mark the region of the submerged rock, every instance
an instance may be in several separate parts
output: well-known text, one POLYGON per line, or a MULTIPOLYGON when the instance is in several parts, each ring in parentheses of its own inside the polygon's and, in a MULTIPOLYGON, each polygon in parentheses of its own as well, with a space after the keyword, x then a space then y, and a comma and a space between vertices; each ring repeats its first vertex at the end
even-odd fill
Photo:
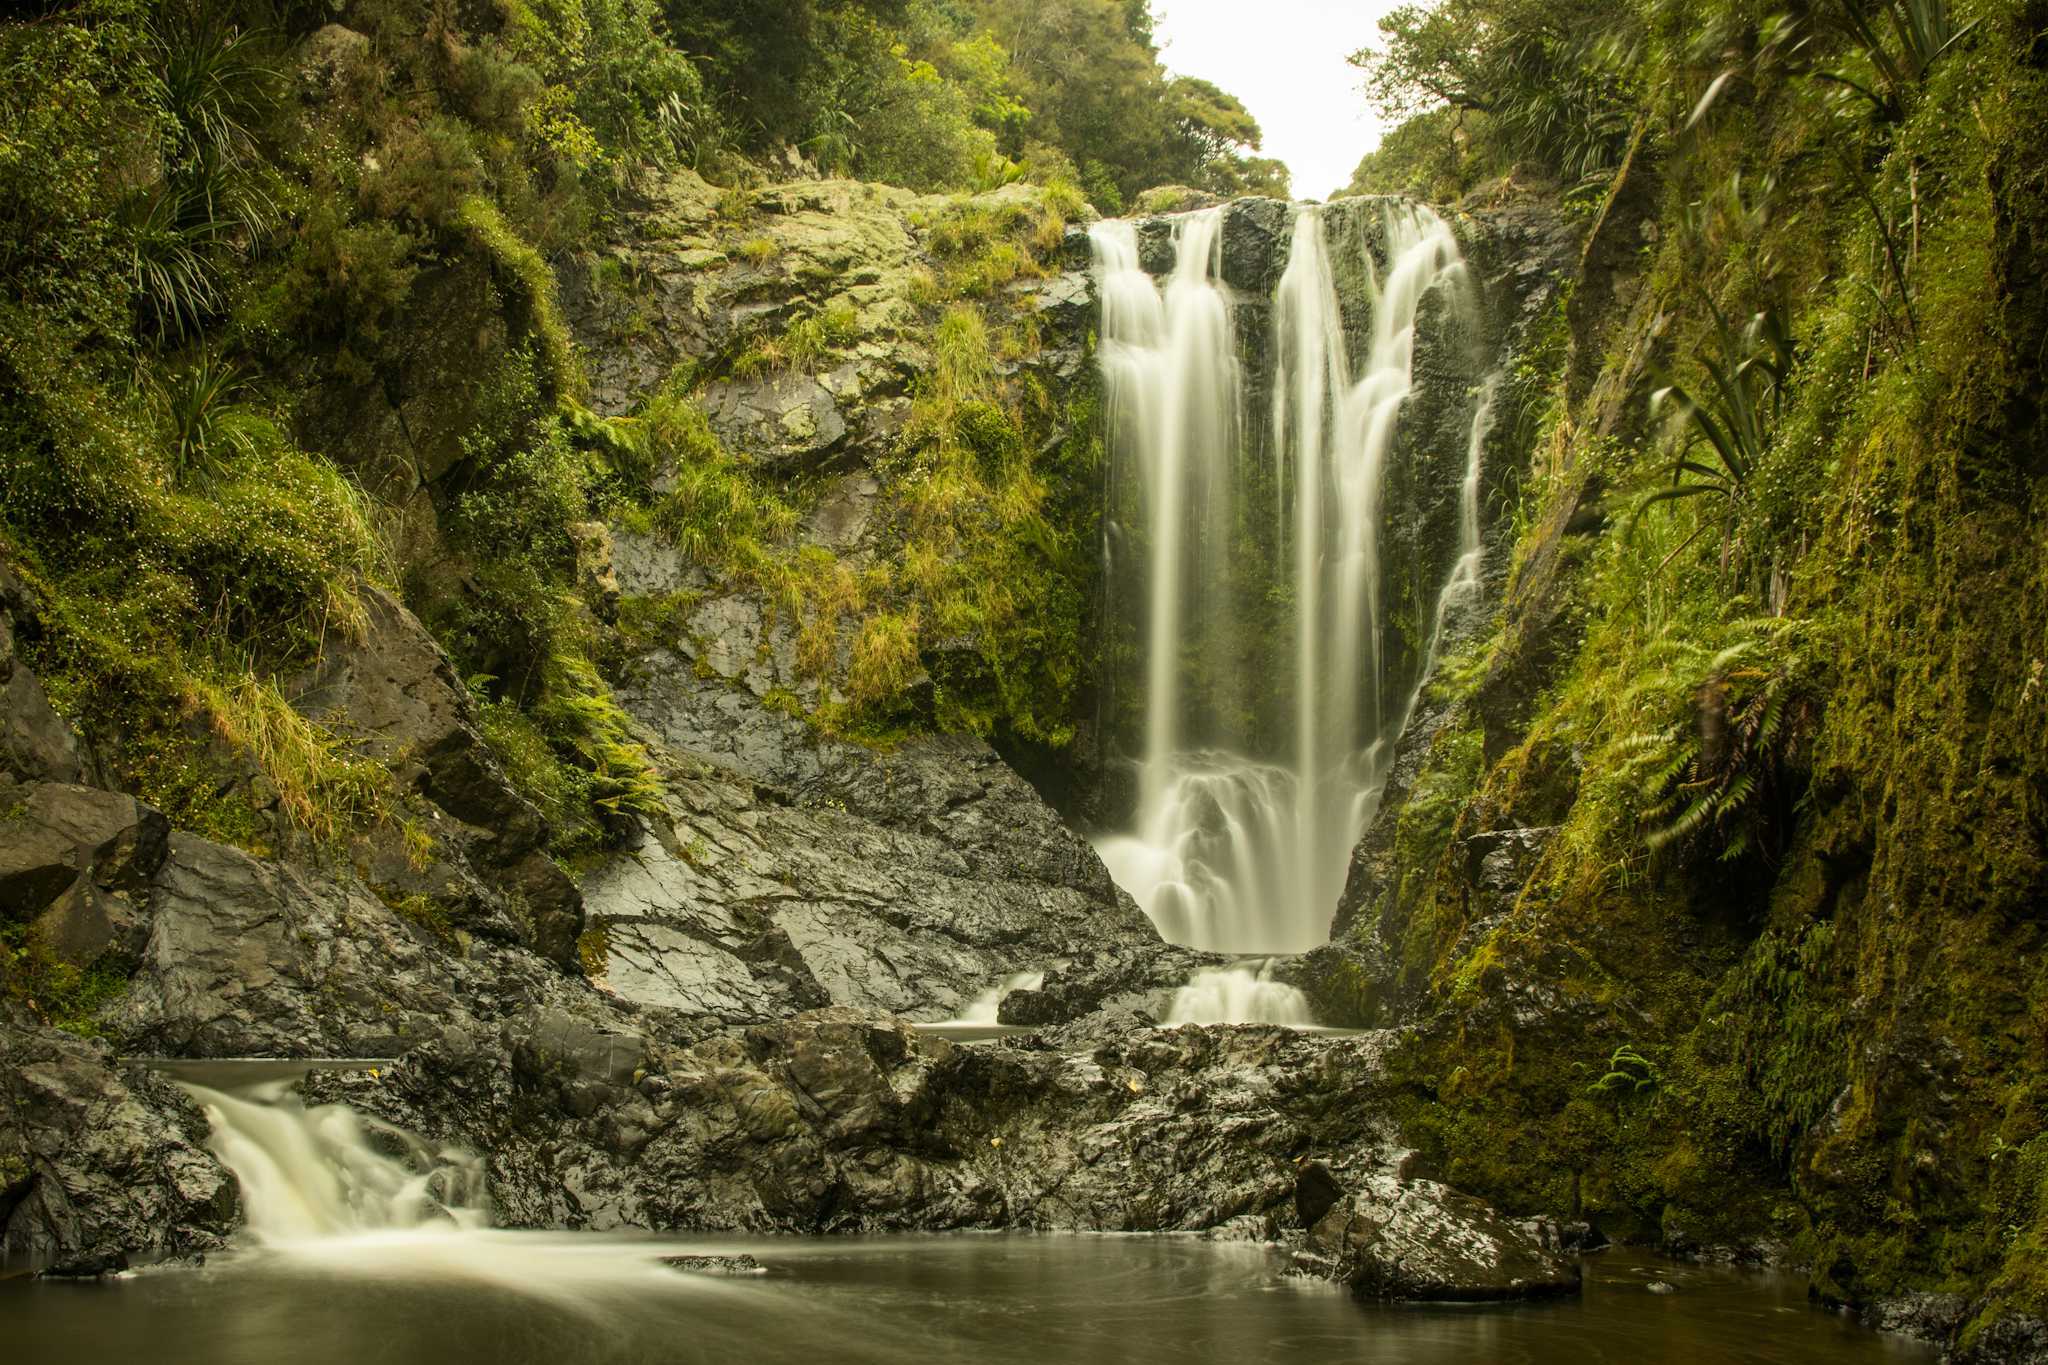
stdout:
POLYGON ((680 1271, 697 1274, 737 1276, 766 1275, 767 1269, 751 1254, 724 1255, 702 1254, 669 1256, 660 1258, 663 1264, 680 1271))

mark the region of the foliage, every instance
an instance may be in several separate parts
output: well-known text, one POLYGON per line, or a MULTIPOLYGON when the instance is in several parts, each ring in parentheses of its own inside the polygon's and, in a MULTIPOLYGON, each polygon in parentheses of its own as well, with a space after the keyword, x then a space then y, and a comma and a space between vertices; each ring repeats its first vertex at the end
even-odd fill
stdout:
POLYGON ((1661 1069, 1632 1045, 1622 1044, 1615 1049, 1605 1064, 1604 1072, 1587 1086, 1588 1093, 1615 1095, 1618 1103, 1628 1098, 1654 1092, 1661 1088, 1663 1079, 1661 1069))
POLYGON ((236 459, 250 459, 286 443, 274 422, 256 406, 242 400, 248 393, 246 382, 234 365, 203 352, 196 360, 157 382, 152 393, 164 431, 165 445, 171 457, 173 481, 182 485, 195 476, 217 475, 236 459))
POLYGON ((1444 109, 1483 118, 1464 130, 1491 143, 1500 162, 1533 161, 1568 188, 1598 185, 1615 168, 1630 136, 1644 35, 1636 10, 1585 0, 1444 0, 1431 6, 1406 5, 1380 20, 1385 50, 1361 49, 1349 59, 1367 73, 1367 89, 1388 118, 1399 120, 1444 109))
POLYGON ((1713 386, 1698 396, 1674 383, 1654 391, 1649 406, 1652 418, 1668 407, 1683 435, 1677 442, 1669 486, 1650 492, 1638 503, 1637 512, 1657 503, 1709 494, 1740 503, 1753 472, 1765 462, 1773 429, 1782 414, 1794 359, 1793 348, 1782 317, 1774 311, 1758 312, 1738 334, 1716 310, 1716 350, 1701 352, 1696 359, 1713 386), (1694 456, 1704 448, 1706 461, 1694 456))
POLYGON ((1864 70, 1835 69, 1818 72, 1822 78, 1837 83, 1867 102, 1880 119, 1895 122, 1904 116, 1908 103, 1936 63, 1977 29, 1980 19, 1958 25, 1945 0, 1835 0, 1819 8, 1821 22, 1845 35, 1857 50, 1864 70))

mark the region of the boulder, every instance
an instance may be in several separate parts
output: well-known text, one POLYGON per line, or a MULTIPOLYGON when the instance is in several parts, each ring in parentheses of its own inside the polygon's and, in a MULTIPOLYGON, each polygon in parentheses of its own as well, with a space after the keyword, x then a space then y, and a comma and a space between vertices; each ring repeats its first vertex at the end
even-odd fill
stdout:
POLYGON ((482 733, 476 703, 443 650, 412 613, 388 593, 371 586, 363 593, 368 622, 360 638, 332 642, 317 666, 295 682, 296 708, 358 742, 363 753, 409 772, 418 792, 454 819, 435 824, 435 853, 424 871, 406 869, 389 849, 365 848, 365 867, 382 864, 380 882, 399 892, 427 894, 462 909, 464 928, 534 948, 557 965, 572 966, 583 923, 581 899, 573 882, 540 850, 548 828, 540 812, 514 788, 482 733))
POLYGON ((129 955, 139 950, 144 929, 142 898, 167 851, 169 828, 163 814, 122 794, 61 782, 0 789, 0 917, 35 922, 46 946, 60 959, 82 967, 110 949, 129 955))
POLYGON ((133 1261, 198 1255, 225 1244, 239 1208, 235 1180, 203 1146, 208 1124, 193 1103, 169 1081, 138 1067, 117 1067, 106 1046, 50 1029, 0 1024, 0 1260, 62 1275, 98 1274, 125 1268, 133 1261))
POLYGON ((1311 1037, 1276 1028, 1158 1030, 1131 1015, 1097 1015, 1048 1037, 965 1047, 917 1033, 896 1018, 839 1007, 690 1040, 673 1033, 674 1018, 655 1012, 565 1024, 545 1010, 505 1019, 494 1043, 475 1035, 428 1041, 376 1080, 333 1073, 309 1081, 319 1099, 344 1100, 431 1138, 492 1152, 493 1200, 510 1225, 809 1232, 1007 1227, 1114 1230, 1282 1229, 1299 1226, 1303 1157, 1313 1150, 1333 1182, 1353 1190, 1390 1159, 1381 1078, 1388 1043, 1384 1036, 1311 1037))
POLYGON ((33 604, 28 588, 0 563, 0 776, 11 775, 19 780, 76 783, 87 780, 90 772, 74 733, 51 706, 39 679, 20 657, 15 634, 16 622, 30 615, 33 604))
POLYGON ((127 996, 107 1007, 102 1022, 125 1047, 182 1056, 388 1055, 459 1010, 453 974, 425 932, 399 917, 354 881, 335 881, 284 863, 267 862, 189 834, 177 833, 151 891, 151 923, 127 996))
POLYGON ((1254 198, 1233 201, 1226 211, 1221 241, 1221 277, 1227 284, 1257 298, 1266 299, 1284 269, 1296 206, 1278 199, 1254 198))
POLYGON ((367 756, 383 761, 416 763, 425 795, 457 818, 494 832, 503 842, 531 847, 541 835, 539 813, 513 790, 481 734, 474 698, 456 674, 452 663, 433 637, 403 604, 380 588, 367 587, 362 595, 368 622, 359 638, 330 641, 317 667, 294 683, 295 708, 357 741, 367 756))
POLYGON ((746 692, 676 665, 666 652, 655 652, 618 688, 620 703, 645 729, 667 781, 668 812, 644 830, 636 845, 583 875, 581 888, 588 920, 604 929, 607 986, 637 1003, 756 1023, 828 1002, 891 1011, 924 1021, 953 1017, 990 986, 1063 960, 1085 958, 1087 983, 1060 1020, 1124 991, 1157 989, 1184 980, 1194 956, 1166 946, 1083 840, 980 739, 922 736, 882 752, 822 737, 803 721, 762 705, 746 692))
POLYGON ((1311 1229, 1295 1267, 1301 1273, 1343 1282, 1360 1298, 1385 1300, 1480 1301, 1534 1298, 1576 1293, 1581 1285, 1577 1260, 1553 1249, 1527 1228, 1505 1219, 1484 1202, 1429 1180, 1404 1180, 1397 1172, 1382 1170, 1369 1175, 1360 1187, 1332 1205, 1311 1229))

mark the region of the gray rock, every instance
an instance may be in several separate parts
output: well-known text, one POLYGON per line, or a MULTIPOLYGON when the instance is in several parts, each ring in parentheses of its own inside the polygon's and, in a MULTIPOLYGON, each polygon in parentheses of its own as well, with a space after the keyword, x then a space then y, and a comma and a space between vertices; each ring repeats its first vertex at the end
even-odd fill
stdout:
MULTIPOLYGON (((320 1098, 346 1100, 433 1138, 492 1152, 493 1202, 511 1225, 832 1231, 998 1227, 1132 1230, 1277 1229, 1296 1227, 1300 1162, 1312 1152, 1346 1189, 1359 1189, 1393 1161, 1378 1082, 1388 1041, 1384 1036, 1309 1037, 1274 1028, 1162 1030, 1102 1015, 1057 1037, 966 1047, 913 1033, 901 1020, 835 1007, 688 1043, 670 1038, 662 1015, 604 1026, 613 1032, 640 1029, 644 1053, 630 1084, 620 1083, 631 1044, 608 1039, 604 1061, 590 1043, 542 1044, 560 1031, 541 1011, 506 1020, 494 1045, 457 1047, 431 1040, 376 1081, 333 1073, 308 1082, 320 1098), (549 1051, 573 1059, 539 1066, 525 1059, 549 1051)), ((1432 1197, 1454 1198, 1440 1186, 1416 1181, 1403 1196, 1417 1221, 1432 1197)))
POLYGON ((720 380, 704 390, 704 402, 715 431, 729 448, 743 450, 770 474, 785 478, 820 471, 847 436, 850 428, 832 393, 812 375, 783 373, 757 380, 720 380))
POLYGON ((149 934, 128 993, 105 1009, 100 1022, 127 1048, 181 1056, 368 1056, 396 1054, 449 1023, 521 1008, 555 994, 540 960, 516 951, 486 952, 480 944, 474 961, 458 959, 441 948, 430 933, 393 912, 354 880, 338 881, 291 865, 265 861, 187 834, 173 834, 167 860, 151 886, 149 934))
POLYGON ((1946 1342, 1967 1317, 1971 1304, 1963 1295, 1921 1292, 1881 1299, 1862 1306, 1859 1311, 1859 1320, 1874 1330, 1906 1335, 1927 1341, 1946 1342))
POLYGON ((1332 1206, 1309 1232, 1305 1252, 1297 1261, 1300 1271, 1345 1282, 1358 1297, 1369 1299, 1474 1301, 1543 1297, 1576 1292, 1581 1284, 1577 1261, 1548 1248, 1480 1201, 1427 1180, 1405 1180, 1390 1172, 1375 1172, 1346 1199, 1332 1206))
POLYGON ((358 741, 365 755, 385 761, 409 761, 419 766, 424 794, 461 820, 494 831, 500 840, 530 847, 541 836, 539 813, 513 790, 482 736, 474 700, 445 652, 408 609, 384 591, 371 586, 363 594, 368 623, 360 639, 330 641, 317 668, 294 683, 295 708, 358 741))
POLYGON ((558 965, 574 966, 575 944, 583 926, 581 902, 573 882, 539 849, 549 830, 540 813, 514 788, 482 734, 476 704, 444 651, 408 609, 374 586, 363 594, 369 622, 360 639, 331 641, 318 666, 295 683, 296 708, 358 742, 364 754, 409 770, 419 793, 453 818, 434 826, 435 852, 424 870, 405 867, 408 858, 387 856, 379 860, 380 883, 401 894, 420 893, 455 903, 463 927, 532 947, 558 965))
POLYGON ((73 731, 53 710, 39 679, 20 658, 15 636, 16 620, 32 615, 33 600, 28 588, 0 563, 0 774, 26 781, 76 783, 88 780, 89 768, 73 731))
POLYGON ((1946 1358, 1958 1365, 2048 1365, 2048 1318, 2029 1313, 2009 1312, 1992 1320, 1982 1331, 1978 1332, 1968 1347, 1957 1350, 1946 1358))
POLYGON ((581 892, 592 923, 607 927, 607 987, 641 1004, 757 1022, 830 1001, 930 1020, 946 1018, 1007 977, 1071 959, 1077 984, 1068 1005, 1044 1017, 1064 1019, 1124 993, 1158 990, 1184 980, 1198 958, 1165 945, 1085 843, 983 741, 961 737, 921 737, 884 753, 821 737, 803 722, 763 707, 744 692, 652 660, 619 691, 621 704, 657 738, 656 756, 669 778, 669 816, 628 851, 584 875, 581 892))
POLYGON ((71 784, 42 783, 22 788, 0 788, 0 805, 10 808, 0 823, 0 917, 34 921, 45 945, 62 960, 82 967, 111 949, 127 956, 139 951, 144 930, 143 898, 147 885, 165 858, 169 829, 163 814, 125 795, 71 784))
POLYGON ((0 1259, 61 1275, 98 1274, 125 1268, 133 1261, 197 1255, 223 1245, 239 1210, 235 1181, 202 1146, 207 1124, 194 1105, 168 1081, 138 1068, 117 1068, 105 1047, 50 1029, 0 1025, 0 1259))
POLYGON ((1297 206, 1281 200, 1261 198, 1235 200, 1226 208, 1222 236, 1222 279, 1232 287, 1261 299, 1268 296, 1285 267, 1288 243, 1297 206))
POLYGON ((660 1257, 662 1263, 680 1271, 696 1274, 734 1276, 752 1276, 765 1275, 768 1270, 751 1254, 724 1255, 703 1254, 660 1257))

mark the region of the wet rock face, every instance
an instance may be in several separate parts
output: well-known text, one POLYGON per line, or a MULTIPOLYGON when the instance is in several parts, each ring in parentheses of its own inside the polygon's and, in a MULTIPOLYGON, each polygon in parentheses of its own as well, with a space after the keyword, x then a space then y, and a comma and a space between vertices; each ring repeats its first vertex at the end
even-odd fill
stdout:
POLYGON ((586 875, 581 888, 591 923, 604 931, 607 987, 640 1004, 753 1023, 831 1002, 887 1010, 920 1019, 951 1018, 982 992, 1017 973, 1045 970, 1080 953, 1098 954, 1141 974, 1168 949, 1090 849, 983 741, 954 735, 912 739, 885 753, 821 737, 803 722, 763 707, 745 692, 679 669, 659 669, 620 689, 621 703, 659 741, 657 759, 668 775, 669 817, 644 830, 637 846, 586 875))
POLYGON ((0 1024, 0 1262, 59 1274, 90 1275, 125 1268, 131 1261, 193 1255, 220 1247, 233 1228, 239 1207, 235 1181, 203 1147, 207 1123, 195 1106, 171 1082, 137 1067, 117 1065, 105 1046, 50 1029, 0 1024))
MULTIPOLYGON (((543 1012, 506 1021, 496 1040, 470 1036, 429 1044, 380 1078, 326 1074, 308 1083, 319 1099, 341 1099, 433 1137, 492 1152, 493 1200, 511 1225, 815 1232, 1001 1227, 1125 1230, 1243 1229, 1301 1239, 1308 1210, 1316 1228, 1340 1229, 1331 1210, 1396 1208, 1396 1232, 1460 1237, 1463 1261, 1424 1247, 1412 1281, 1445 1296, 1484 1297, 1537 1275, 1517 1259, 1529 1241, 1476 1202, 1404 1174, 1405 1154, 1389 1141, 1378 1084, 1387 1037, 1314 1038, 1274 1028, 1156 1030, 1127 1015, 1100 1015, 1053 1032, 983 1047, 919 1036, 896 1019, 835 1007, 686 1044, 664 1038, 657 1018, 590 1031, 543 1012)), ((1333 1230, 1332 1255, 1349 1244, 1333 1230)))
POLYGON ((1248 199, 1232 202, 1225 216, 1221 246, 1221 277, 1227 284, 1258 299, 1267 299, 1284 270, 1296 206, 1278 199, 1248 199))
POLYGON ((2048 1319, 2032 1314, 2014 1313, 1995 1320, 1967 1347, 1945 1357, 1959 1365, 2044 1365, 2048 1360, 2048 1319))
POLYGON ((1860 1320, 1874 1330, 1905 1335, 1928 1341, 1947 1341, 1967 1317, 1970 1306, 1969 1300, 1959 1294, 1915 1293, 1877 1301, 1862 1308, 1859 1313, 1860 1320))
POLYGON ((478 942, 467 959, 450 953, 424 928, 400 917, 354 880, 341 881, 179 833, 170 837, 168 855, 148 892, 148 932, 130 989, 101 1013, 100 1024, 129 1052, 201 1057, 256 1056, 385 1055, 403 1050, 448 1024, 520 1010, 569 992, 569 982, 532 954, 478 942))
POLYGON ((367 879, 396 896, 419 893, 456 907, 458 923, 474 932, 534 949, 558 965, 572 965, 582 924, 581 900, 573 884, 540 848, 549 831, 539 812, 514 789, 482 734, 475 702, 444 651, 409 610, 379 588, 363 592, 368 623, 361 639, 331 641, 318 667, 295 682, 298 709, 358 742, 364 755, 397 765, 400 777, 446 815, 434 823, 435 850, 422 867, 388 829, 373 837, 362 855, 367 879))
POLYGON ((142 899, 167 850, 169 828, 163 814, 122 794, 70 784, 42 783, 13 787, 0 783, 0 917, 33 923, 46 947, 61 960, 82 967, 110 950, 129 957, 140 949, 144 928, 142 899))
POLYGON ((1577 1292, 1581 1274, 1576 1259, 1553 1248, 1528 1228, 1505 1219, 1481 1201, 1428 1180, 1403 1181, 1391 1173, 1375 1172, 1356 1190, 1328 1209, 1309 1231, 1305 1249, 1295 1260, 1299 1273, 1339 1280, 1360 1298, 1389 1300, 1476 1301, 1546 1297, 1577 1292))

